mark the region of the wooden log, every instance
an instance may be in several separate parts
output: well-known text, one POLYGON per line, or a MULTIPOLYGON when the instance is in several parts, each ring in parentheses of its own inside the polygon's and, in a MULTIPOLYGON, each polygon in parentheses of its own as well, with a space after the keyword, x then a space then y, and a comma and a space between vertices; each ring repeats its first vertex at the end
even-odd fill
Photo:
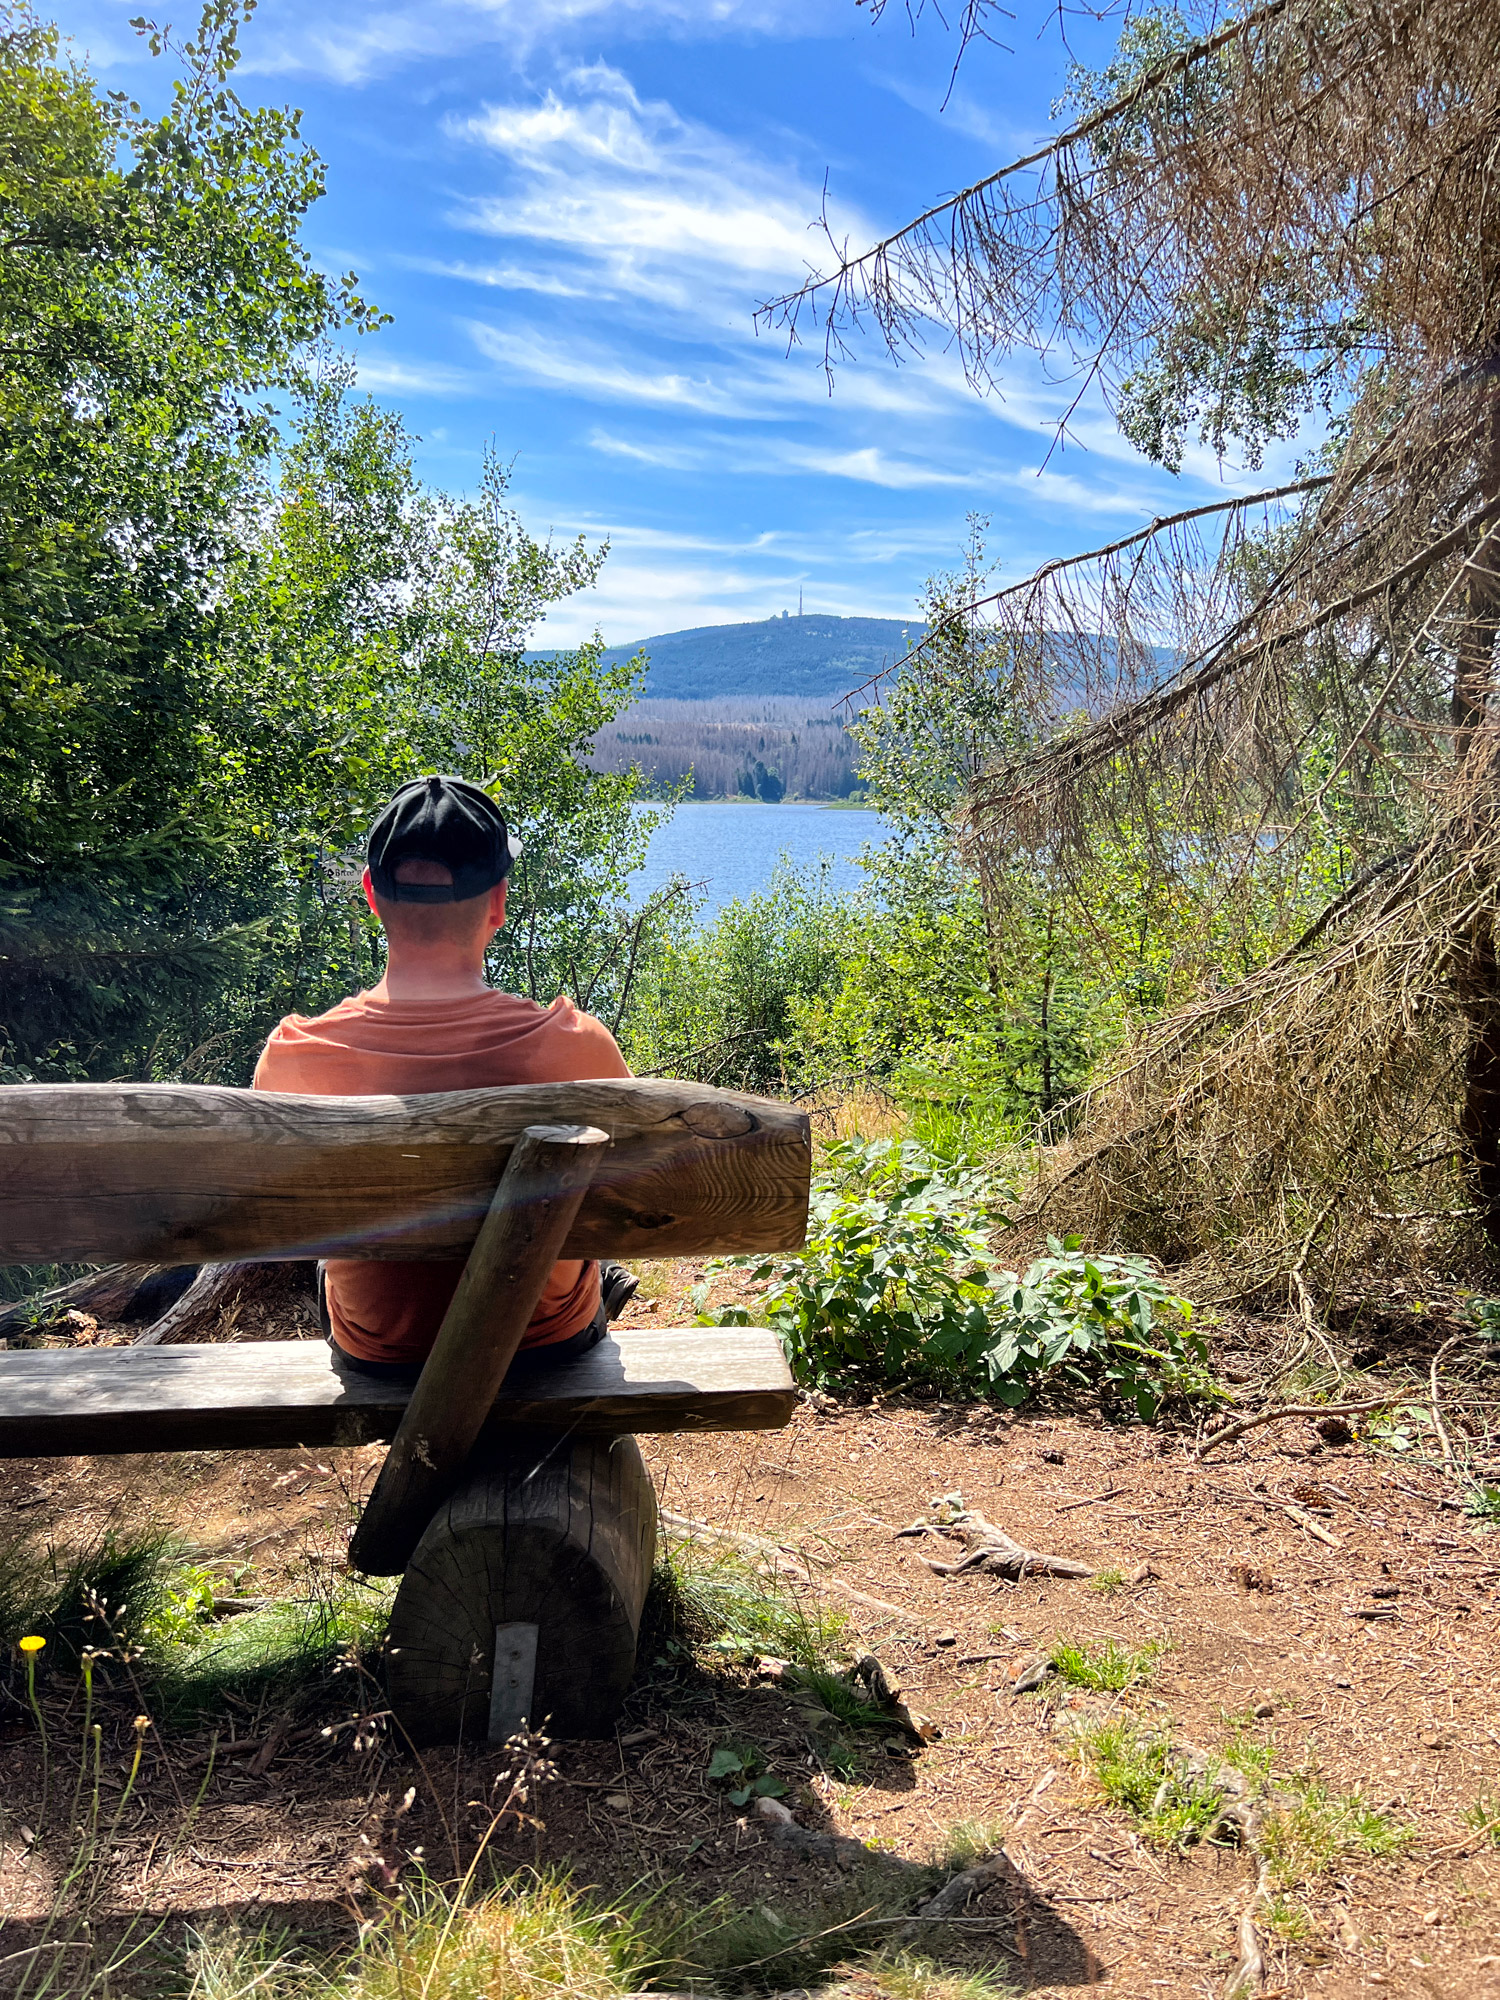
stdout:
POLYGON ((336 1255, 457 1261, 468 1253, 518 1134, 529 1124, 592 1124, 610 1134, 611 1148, 563 1246, 563 1256, 669 1256, 796 1248, 804 1241, 811 1158, 808 1118, 790 1105, 688 1083, 615 1079, 398 1097, 312 1097, 179 1085, 16 1085, 0 1089, 0 1263, 142 1259, 173 1265, 336 1255))
POLYGON ((608 1143, 608 1134, 591 1126, 535 1126, 526 1128, 514 1148, 349 1549, 351 1564, 369 1574, 392 1575, 404 1569, 435 1507, 451 1492, 521 1343, 579 1205, 608 1143))
MULTIPOLYGON (((392 1439, 413 1391, 409 1385, 338 1372, 324 1341, 296 1341, 0 1352, 0 1459, 164 1451, 350 1446, 392 1439)), ((758 1328, 622 1328, 585 1356, 550 1369, 526 1369, 501 1389, 489 1422, 600 1434, 779 1428, 791 1419, 797 1396, 776 1336, 758 1328)))
POLYGON ((169 1310, 196 1277, 195 1266, 172 1267, 145 1263, 113 1264, 65 1284, 52 1287, 0 1310, 0 1339, 62 1315, 73 1307, 103 1320, 128 1323, 154 1320, 169 1310))
POLYGON ((553 1436, 503 1439, 429 1523, 406 1569, 390 1615, 386 1675, 390 1703, 403 1728, 419 1743, 455 1743, 461 1736, 482 1739, 489 1735, 497 1628, 533 1625, 538 1629, 530 1723, 560 1737, 607 1735, 633 1675, 638 1629, 655 1549, 655 1495, 638 1446, 631 1436, 612 1441, 553 1436))

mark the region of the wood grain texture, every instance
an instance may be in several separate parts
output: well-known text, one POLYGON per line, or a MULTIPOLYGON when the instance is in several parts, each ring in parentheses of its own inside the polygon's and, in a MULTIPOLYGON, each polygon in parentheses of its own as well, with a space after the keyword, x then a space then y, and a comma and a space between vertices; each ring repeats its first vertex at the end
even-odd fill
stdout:
POLYGON ((514 1148, 350 1546, 350 1564, 368 1574, 395 1575, 404 1570, 429 1518, 451 1491, 531 1321, 568 1230, 609 1141, 602 1129, 591 1126, 533 1126, 525 1128, 514 1148))
POLYGON ((539 1628, 532 1723, 561 1738, 608 1734, 634 1672, 638 1628, 655 1550, 655 1495, 635 1439, 498 1436, 485 1462, 436 1513, 411 1559, 393 1605, 387 1646, 386 1685, 397 1720, 418 1743, 454 1743, 462 1736, 483 1739, 488 1732, 495 1628, 532 1622, 539 1628))
POLYGON ((797 1248, 805 1237, 811 1144, 807 1115, 784 1103, 675 1081, 614 1079, 398 1097, 310 1097, 182 1085, 16 1085, 0 1088, 0 1263, 138 1259, 168 1264, 335 1255, 456 1260, 467 1255, 519 1132, 530 1124, 593 1124, 610 1134, 611 1147, 564 1246, 564 1256, 666 1256, 797 1248))
MULTIPOLYGON (((322 1447, 392 1439, 412 1391, 405 1385, 338 1373, 323 1341, 0 1352, 0 1458, 244 1448, 322 1447)), ((597 1434, 779 1428, 791 1419, 797 1396, 778 1341, 763 1328, 622 1328, 587 1355, 553 1369, 524 1365, 502 1388, 487 1421, 597 1434)))

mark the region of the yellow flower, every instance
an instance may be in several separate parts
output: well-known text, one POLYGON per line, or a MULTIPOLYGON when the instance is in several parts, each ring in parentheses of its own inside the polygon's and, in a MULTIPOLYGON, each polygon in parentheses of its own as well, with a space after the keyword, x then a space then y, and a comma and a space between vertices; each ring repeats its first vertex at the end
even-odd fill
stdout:
POLYGON ((19 1642, 20 1651, 27 1654, 33 1654, 41 1650, 46 1644, 45 1638, 34 1635, 29 1635, 21 1638, 19 1642))

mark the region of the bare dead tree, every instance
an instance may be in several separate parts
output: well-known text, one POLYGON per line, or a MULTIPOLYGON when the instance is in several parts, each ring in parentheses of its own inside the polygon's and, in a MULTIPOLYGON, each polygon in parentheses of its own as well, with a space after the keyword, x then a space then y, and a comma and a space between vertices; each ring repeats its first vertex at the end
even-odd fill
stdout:
POLYGON ((964 833, 983 873, 1023 850, 1070 874, 1083 922, 1102 858, 1127 842, 1177 924, 1167 1006, 1088 1096, 1047 1188, 1105 1224, 1145 1231, 1181 1255, 1256 1219, 1268 1271, 1350 1253, 1350 1216, 1472 1206, 1500 1244, 1500 723, 1493 684, 1500 619, 1500 83, 1493 0, 1271 0, 1265 5, 1138 20, 1110 72, 1076 82, 1070 127, 864 250, 831 245, 828 267, 761 311, 792 340, 819 331, 830 368, 866 323, 898 353, 937 335, 956 343, 975 386, 987 388, 1020 349, 1071 375, 1075 402, 1097 384, 1131 435, 1171 465, 1188 430, 1255 451, 1320 405, 1335 418, 1323 463, 1301 481, 1155 522, 1137 535, 1042 570, 984 601, 1026 733, 971 785, 964 833), (1469 1175, 1470 1204, 1420 1179, 1452 1175, 1456 1159, 1469 1175))

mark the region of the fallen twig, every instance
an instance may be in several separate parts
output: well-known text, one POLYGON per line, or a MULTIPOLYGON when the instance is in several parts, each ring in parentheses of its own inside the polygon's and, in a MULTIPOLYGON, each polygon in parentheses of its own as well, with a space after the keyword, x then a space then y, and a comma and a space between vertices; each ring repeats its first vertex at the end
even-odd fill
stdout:
POLYGON ((1364 1414, 1387 1408, 1403 1400, 1399 1393, 1389 1392, 1382 1396, 1357 1402, 1334 1404, 1278 1406, 1239 1420, 1212 1433, 1200 1440, 1194 1450, 1193 1457, 1201 1461, 1210 1450, 1233 1441, 1259 1427, 1285 1419, 1300 1418, 1315 1420, 1325 1417, 1364 1414))

